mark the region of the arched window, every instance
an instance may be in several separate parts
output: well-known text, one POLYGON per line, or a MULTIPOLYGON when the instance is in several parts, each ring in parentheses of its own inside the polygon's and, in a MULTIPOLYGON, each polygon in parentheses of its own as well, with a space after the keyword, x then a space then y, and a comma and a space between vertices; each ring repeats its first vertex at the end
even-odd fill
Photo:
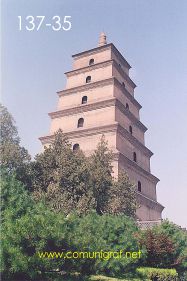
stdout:
POLYGON ((80 148, 79 144, 77 143, 73 145, 73 151, 78 151, 80 148))
POLYGON ((86 104, 87 102, 87 96, 83 96, 82 99, 82 104, 86 104))
POLYGON ((129 128, 129 132, 131 133, 132 136, 132 126, 130 124, 129 128))
POLYGON ((89 60, 89 65, 93 65, 94 63, 94 59, 93 58, 89 60))
POLYGON ((126 83, 122 82, 122 85, 125 89, 125 84, 126 83))
POLYGON ((77 126, 77 128, 83 127, 84 121, 84 119, 83 118, 79 118, 77 126))
POLYGON ((138 191, 141 192, 141 183, 142 182, 138 181, 138 191))
POLYGON ((87 76, 86 79, 86 83, 90 83, 91 81, 91 76, 87 76))
POLYGON ((137 157, 136 152, 133 152, 133 161, 137 162, 137 157))
POLYGON ((130 110, 129 109, 129 105, 130 104, 126 103, 126 109, 130 110))

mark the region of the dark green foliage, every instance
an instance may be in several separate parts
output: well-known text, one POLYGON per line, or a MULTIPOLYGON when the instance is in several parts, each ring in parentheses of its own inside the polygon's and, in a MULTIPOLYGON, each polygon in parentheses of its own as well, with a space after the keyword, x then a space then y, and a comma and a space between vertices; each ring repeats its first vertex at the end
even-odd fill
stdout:
POLYGON ((1 158, 1 167, 6 169, 10 173, 14 173, 17 179, 24 183, 24 184, 29 191, 34 191, 34 198, 45 200, 50 207, 54 210, 58 211, 62 211, 67 214, 74 210, 80 213, 88 213, 91 209, 95 209, 98 214, 109 213, 121 213, 125 212, 127 215, 134 216, 135 212, 135 189, 130 183, 127 177, 115 182, 112 177, 112 153, 108 150, 106 141, 103 136, 94 153, 88 158, 85 157, 82 151, 72 151, 71 145, 60 129, 55 135, 54 140, 49 147, 45 147, 44 152, 36 156, 34 161, 30 163, 30 157, 25 149, 20 146, 20 141, 17 130, 15 126, 13 118, 6 108, 1 105, 1 119, 2 133, 0 146, 1 158), (115 200, 115 208, 113 203, 115 200))
POLYGON ((122 173, 120 174, 119 175, 118 180, 112 182, 112 185, 109 191, 110 196, 109 197, 107 208, 108 213, 117 214, 126 214, 127 216, 134 217, 135 215, 137 205, 135 200, 136 196, 136 191, 135 186, 132 185, 127 175, 123 173, 122 173))
POLYGON ((60 252, 65 251, 112 251, 125 250, 138 251, 138 244, 134 234, 137 230, 135 223, 129 218, 124 216, 106 215, 100 216, 94 213, 80 217, 74 214, 65 217, 62 213, 55 213, 51 211, 42 203, 36 204, 24 188, 22 184, 13 177, 2 174, 1 184, 2 190, 2 243, 2 269, 3 277, 6 281, 16 276, 19 280, 24 280, 28 277, 32 279, 39 278, 40 281, 45 276, 47 271, 63 270, 68 273, 73 272, 89 273, 93 272, 106 272, 111 275, 123 273, 132 264, 136 264, 138 260, 124 259, 118 260, 112 259, 108 260, 92 259, 55 259, 39 258, 37 252, 52 251, 60 252))
POLYGON ((84 155, 81 151, 73 152, 70 143, 64 136, 60 130, 55 135, 54 142, 50 146, 45 148, 44 152, 36 156, 35 161, 32 165, 32 180, 35 198, 37 199, 44 198, 45 200, 53 209, 58 211, 63 210, 67 214, 73 210, 76 210, 81 213, 86 213, 88 208, 94 208, 94 204, 92 192, 89 183, 89 170, 86 157, 84 155))
POLYGON ((16 178, 25 183, 26 183, 28 186, 30 182, 28 174, 30 159, 31 159, 29 155, 27 150, 24 147, 20 146, 20 139, 18 135, 17 129, 15 125, 15 122, 12 116, 5 107, 0 104, 0 124, 1 128, 0 145, 0 153, 1 157, 0 162, 1 168, 7 169, 5 170, 10 173, 14 172, 16 174, 16 178))
POLYGON ((3 200, 1 239, 2 243, 1 256, 2 263, 1 264, 1 270, 4 280, 8 280, 12 278, 18 278, 18 280, 25 280, 28 276, 33 280, 37 278, 41 279, 46 271, 59 269, 63 264, 63 260, 52 261, 48 259, 40 259, 36 252, 45 250, 48 251, 61 251, 63 247, 67 245, 67 237, 71 230, 71 225, 67 225, 67 221, 62 214, 56 214, 51 211, 42 203, 36 204, 26 191, 21 183, 11 176, 3 175, 1 184, 2 190, 2 202, 3 200))
POLYGON ((89 160, 90 176, 90 183, 92 187, 93 191, 93 195, 95 199, 96 203, 96 210, 98 214, 102 214, 106 211, 108 203, 109 197, 110 189, 112 185, 112 162, 113 156, 111 150, 110 152, 107 146, 107 143, 104 138, 104 136, 102 136, 101 140, 97 147, 97 148, 92 155, 89 160))
POLYGON ((150 280, 161 281, 177 281, 178 279, 178 275, 175 269, 168 269, 152 268, 146 267, 148 268, 138 268, 137 271, 143 279, 144 281, 146 278, 150 280))
POLYGON ((4 219, 5 215, 12 219, 13 220, 19 218, 27 212, 27 210, 33 206, 34 202, 31 198, 28 193, 24 191, 24 188, 22 183, 18 181, 14 175, 10 176, 8 175, 6 171, 2 170, 1 173, 1 218, 4 222, 4 219))
POLYGON ((15 122, 13 118, 6 108, 2 105, 0 103, 0 115, 1 133, 0 144, 5 144, 6 142, 10 142, 15 144, 19 144, 20 140, 19 136, 18 135, 17 129, 15 125, 15 122))
POLYGON ((74 210, 81 214, 87 213, 94 208, 99 215, 106 213, 116 214, 123 213, 132 217, 135 215, 136 207, 136 199, 135 188, 130 182, 127 176, 123 174, 119 176, 119 180, 113 179, 112 174, 112 162, 113 156, 107 147, 107 143, 103 136, 97 148, 89 158, 86 158, 81 150, 73 151, 70 144, 63 134, 60 129, 55 135, 54 141, 52 142, 50 146, 45 148, 44 152, 36 156, 35 160, 32 164, 32 180, 34 193, 34 197, 38 200, 43 199, 51 206, 53 210, 62 211, 67 214, 74 210))
MULTIPOLYGON (((71 234, 71 238, 73 242, 77 249, 91 252, 95 251, 97 252, 102 250, 105 252, 113 251, 114 252, 119 252, 120 250, 127 251, 139 251, 139 245, 137 240, 134 234, 139 230, 133 220, 123 215, 107 215, 99 216, 95 213, 93 213, 88 215, 81 218, 79 224, 76 228, 74 233, 71 234)), ((104 258, 101 259, 80 261, 81 271, 88 274, 93 273, 102 273, 113 276, 118 275, 122 275, 126 272, 133 271, 134 266, 135 268, 140 261, 137 259, 133 259, 127 258, 122 253, 122 258, 117 259, 113 258, 108 259, 107 253, 104 258)))

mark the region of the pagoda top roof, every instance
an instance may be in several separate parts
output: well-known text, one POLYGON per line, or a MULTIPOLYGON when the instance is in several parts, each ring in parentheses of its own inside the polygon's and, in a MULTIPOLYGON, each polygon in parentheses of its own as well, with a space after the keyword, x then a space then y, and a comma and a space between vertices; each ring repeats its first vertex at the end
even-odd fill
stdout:
POLYGON ((111 49, 124 63, 130 70, 131 66, 126 60, 116 47, 115 47, 113 43, 108 43, 110 44, 105 44, 101 46, 98 46, 98 47, 87 50, 73 55, 71 56, 74 58, 82 56, 87 55, 94 53, 96 53, 102 50, 109 48, 111 48, 111 49))

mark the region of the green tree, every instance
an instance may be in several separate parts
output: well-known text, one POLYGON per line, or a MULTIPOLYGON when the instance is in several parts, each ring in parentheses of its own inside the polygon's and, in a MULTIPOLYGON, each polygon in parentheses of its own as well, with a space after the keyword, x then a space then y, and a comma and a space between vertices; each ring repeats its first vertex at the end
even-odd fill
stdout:
POLYGON ((54 262, 54 263, 47 259, 40 259, 36 252, 46 249, 46 250, 52 250, 61 249, 65 242, 65 238, 70 230, 69 228, 64 226, 66 223, 65 218, 62 213, 59 215, 52 212, 42 203, 36 204, 21 182, 18 181, 14 176, 3 173, 1 179, 2 222, 1 237, 1 271, 3 280, 11 280, 15 278, 19 280, 27 280, 29 276, 33 281, 37 277, 41 280, 42 275, 44 275, 46 271, 59 268, 60 264, 63 264, 63 260, 54 262), (58 248, 57 244, 60 245, 58 248))
POLYGON ((113 156, 112 152, 108 149, 107 143, 104 136, 103 135, 100 141, 97 146, 97 148, 94 152, 89 159, 90 173, 90 186, 91 184, 93 190, 93 194, 96 204, 96 210, 98 214, 102 214, 106 211, 108 203, 110 191, 113 182, 112 173, 112 164, 113 156))
POLYGON ((179 273, 187 271, 187 233, 186 229, 183 229, 179 226, 173 223, 168 221, 169 220, 164 220, 162 224, 154 229, 157 231, 164 234, 169 236, 169 237, 172 241, 174 245, 175 251, 174 249, 174 254, 175 258, 174 263, 171 264, 172 267, 176 268, 176 269, 179 273))
POLYGON ((131 217, 135 217, 136 210, 137 206, 136 199, 136 191, 135 187, 130 181, 128 176, 124 173, 120 173, 118 177, 118 180, 114 180, 109 192, 110 193, 107 208, 107 212, 113 214, 126 214, 126 215, 131 217))
POLYGON ((32 164, 32 180, 34 192, 34 197, 39 200, 43 199, 54 209, 58 211, 62 210, 67 214, 74 210, 78 211, 80 214, 89 212, 90 210, 95 209, 97 213, 101 215, 105 213, 117 214, 124 213, 130 216, 134 216, 136 209, 136 201, 135 190, 133 186, 126 175, 122 174, 120 175, 118 180, 112 177, 112 166, 113 154, 108 148, 104 136, 102 138, 93 154, 87 158, 81 150, 76 151, 72 151, 71 145, 60 129, 55 135, 54 140, 49 147, 45 147, 44 152, 36 156, 35 160, 32 164))
POLYGON ((8 209, 9 215, 9 216, 12 220, 16 219, 25 214, 30 207, 33 206, 34 202, 29 195, 24 189, 23 184, 19 181, 17 180, 15 175, 9 175, 6 170, 1 169, 1 179, 0 183, 1 189, 0 197, 1 205, 1 218, 3 222, 4 220, 4 216, 5 216, 8 209))
POLYGON ((16 173, 16 177, 23 182, 28 184, 29 180, 28 175, 28 169, 31 157, 30 156, 27 151, 24 147, 20 146, 20 138, 19 138, 17 129, 15 125, 15 122, 12 116, 8 111, 7 108, 0 104, 0 124, 1 128, 0 147, 0 153, 1 157, 0 161, 1 167, 2 168, 6 169, 9 173, 15 172, 16 173))
POLYGON ((32 179, 35 198, 44 198, 55 210, 62 210, 66 213, 68 213, 72 210, 77 210, 84 214, 88 208, 92 208, 94 203, 92 193, 89 184, 89 172, 87 159, 81 151, 72 151, 71 145, 67 139, 60 129, 55 135, 54 142, 52 142, 50 146, 45 148, 43 153, 39 154, 35 157, 35 162, 32 163, 32 179))
POLYGON ((112 163, 114 157, 112 152, 108 148, 108 144, 103 135, 99 143, 98 144, 97 148, 91 156, 89 160, 90 166, 90 177, 91 185, 93 189, 93 193, 96 204, 96 210, 98 214, 108 213, 113 214, 125 214, 134 218, 136 210, 136 192, 135 188, 130 181, 127 175, 123 172, 119 173, 118 179, 113 178, 112 174, 113 170, 112 163))

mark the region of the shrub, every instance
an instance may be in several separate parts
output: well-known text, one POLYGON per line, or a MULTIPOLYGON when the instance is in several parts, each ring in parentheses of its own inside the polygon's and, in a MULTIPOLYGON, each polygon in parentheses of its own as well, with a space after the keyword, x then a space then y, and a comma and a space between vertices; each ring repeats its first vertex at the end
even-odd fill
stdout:
POLYGON ((142 266, 165 268, 174 268, 182 275, 187 269, 187 232, 183 230, 178 226, 172 223, 165 219, 160 225, 156 226, 151 229, 146 230, 139 233, 139 240, 141 245, 146 247, 147 253, 147 257, 142 266))
MULTIPOLYGON (((134 221, 128 217, 124 215, 107 215, 100 216, 94 213, 88 215, 81 218, 76 228, 74 233, 71 233, 72 244, 76 246, 78 250, 83 250, 92 252, 97 251, 97 252, 102 250, 108 252, 110 251, 115 252, 123 250, 123 253, 127 251, 139 251, 139 245, 134 233, 137 233, 138 229, 134 221)), ((140 259, 125 258, 122 254, 122 258, 117 259, 113 258, 107 259, 96 259, 94 262, 93 259, 80 261, 81 267, 78 269, 87 274, 94 273, 101 273, 106 274, 111 276, 122 275, 126 272, 133 271, 133 269, 137 267, 140 259)))
POLYGON ((175 253, 176 247, 171 239, 167 234, 158 232, 153 229, 149 229, 147 230, 142 232, 141 235, 140 243, 146 247, 147 253, 147 257, 143 265, 145 266, 154 267, 167 268, 171 268, 171 265, 174 263, 175 259, 175 253))
POLYGON ((66 242, 67 233, 72 230, 67 225, 67 221, 62 214, 56 214, 46 208, 45 204, 36 204, 29 195, 22 184, 12 176, 7 176, 6 174, 2 174, 1 183, 2 219, 1 239, 2 243, 1 256, 1 271, 3 280, 11 280, 16 277, 20 280, 25 280, 28 276, 32 280, 37 277, 42 275, 46 271, 59 268, 59 266, 63 265, 63 260, 52 261, 48 259, 41 259, 37 256, 37 252, 43 250, 44 248, 49 251, 55 251, 56 249, 60 250, 66 242))
POLYGON ((76 252, 86 251, 93 252, 98 252, 102 250, 107 252, 111 251, 115 252, 120 250, 127 251, 139 251, 138 239, 133 235, 139 230, 133 220, 123 215, 111 215, 107 214, 100 216, 95 212, 89 214, 81 217, 75 214, 71 214, 67 216, 61 213, 56 213, 52 211, 42 202, 36 204, 22 184, 12 176, 2 175, 1 181, 2 193, 2 249, 1 253, 2 257, 1 271, 5 280, 10 280, 16 277, 20 280, 27 280, 27 277, 34 281, 37 277, 41 281, 48 271, 64 270, 66 273, 79 272, 83 274, 98 273, 105 273, 109 275, 121 274, 136 267, 138 263, 137 259, 126 258, 114 259, 116 258, 94 259, 80 259, 40 258, 37 252, 63 252, 69 251, 76 252))
POLYGON ((156 281, 172 281, 177 280, 178 275, 175 269, 166 269, 154 268, 150 268, 146 267, 148 268, 138 268, 137 271, 142 277, 143 278, 147 278, 156 281))
POLYGON ((177 225, 173 223, 168 221, 169 220, 164 220, 160 226, 155 227, 155 231, 162 233, 168 236, 173 242, 175 248, 174 255, 175 258, 173 264, 171 264, 171 268, 175 268, 179 274, 183 275, 186 271, 187 273, 187 231, 182 229, 177 225))

